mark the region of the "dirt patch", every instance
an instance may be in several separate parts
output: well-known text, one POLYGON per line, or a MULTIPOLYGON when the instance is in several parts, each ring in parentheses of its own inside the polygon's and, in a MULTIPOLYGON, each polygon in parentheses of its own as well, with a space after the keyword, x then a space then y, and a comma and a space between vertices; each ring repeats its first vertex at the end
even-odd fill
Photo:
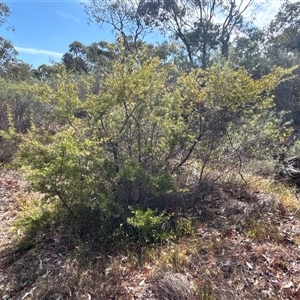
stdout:
POLYGON ((16 200, 20 193, 24 192, 26 185, 25 181, 21 179, 17 171, 12 171, 0 170, 0 249, 2 249, 9 246, 11 242, 11 234, 9 225, 9 221, 13 220, 17 213, 18 209, 18 204, 16 200))

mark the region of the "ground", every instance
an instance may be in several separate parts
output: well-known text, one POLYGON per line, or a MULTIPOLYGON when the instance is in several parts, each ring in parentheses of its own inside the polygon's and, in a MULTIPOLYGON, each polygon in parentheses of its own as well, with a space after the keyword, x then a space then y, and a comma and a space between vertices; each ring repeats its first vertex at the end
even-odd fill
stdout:
POLYGON ((86 261, 84 251, 78 246, 68 243, 68 237, 49 231, 31 238, 31 242, 24 243, 22 233, 12 229, 14 220, 21 209, 23 199, 29 199, 23 195, 27 193, 25 181, 15 172, 2 169, 0 173, 0 299, 7 299, 158 299, 300 299, 300 221, 297 205, 290 209, 276 193, 263 193, 258 187, 250 189, 224 186, 205 195, 199 195, 199 204, 194 217, 195 231, 187 236, 164 245, 156 245, 138 254, 131 251, 116 253, 112 250, 105 253, 97 253, 90 259, 86 261))

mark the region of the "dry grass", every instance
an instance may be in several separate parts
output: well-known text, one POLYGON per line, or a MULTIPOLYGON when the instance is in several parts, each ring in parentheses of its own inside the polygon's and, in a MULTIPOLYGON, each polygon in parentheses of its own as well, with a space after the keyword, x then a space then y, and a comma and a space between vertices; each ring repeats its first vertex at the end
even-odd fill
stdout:
POLYGON ((75 236, 67 235, 62 223, 56 228, 47 217, 56 212, 52 205, 42 206, 39 197, 34 194, 24 194, 24 184, 15 173, 2 172, 0 182, 1 203, 0 210, 1 225, 0 266, 0 299, 139 299, 199 299, 203 300, 226 299, 300 299, 300 222, 298 212, 297 195, 286 187, 266 179, 253 178, 247 187, 237 181, 233 184, 216 185, 213 192, 196 197, 192 218, 195 232, 172 243, 139 249, 132 246, 121 249, 113 246, 103 247, 93 251, 82 241, 75 236), (18 236, 10 230, 12 222, 24 229, 19 231, 18 236))
POLYGON ((252 176, 247 178, 249 185, 252 189, 256 191, 260 191, 267 194, 273 195, 279 200, 278 203, 284 207, 289 210, 299 210, 300 204, 297 191, 294 187, 286 185, 285 183, 270 179, 266 179, 256 176, 252 176))
POLYGON ((156 297, 159 299, 166 300, 170 299, 179 300, 190 300, 195 299, 195 293, 196 287, 191 278, 187 278, 189 276, 178 273, 169 272, 165 272, 162 277, 162 278, 157 280, 156 287, 156 297))

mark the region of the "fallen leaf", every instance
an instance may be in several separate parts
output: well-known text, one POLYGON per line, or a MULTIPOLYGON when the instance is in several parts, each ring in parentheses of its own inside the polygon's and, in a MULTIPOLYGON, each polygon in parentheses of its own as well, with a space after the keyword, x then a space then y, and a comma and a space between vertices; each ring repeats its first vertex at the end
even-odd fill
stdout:
POLYGON ((249 269, 253 269, 253 266, 249 263, 246 261, 246 265, 247 265, 249 269))
POLYGON ((145 281, 146 280, 142 280, 139 284, 139 286, 140 286, 144 285, 145 281))
POLYGON ((281 288, 283 289, 287 289, 292 287, 293 286, 293 282, 288 282, 288 283, 282 286, 281 288))

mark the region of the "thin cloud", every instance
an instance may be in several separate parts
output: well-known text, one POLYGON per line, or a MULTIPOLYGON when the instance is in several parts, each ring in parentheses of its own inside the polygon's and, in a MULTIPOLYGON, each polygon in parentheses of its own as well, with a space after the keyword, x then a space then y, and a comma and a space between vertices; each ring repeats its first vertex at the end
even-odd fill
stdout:
POLYGON ((31 48, 15 47, 15 48, 18 52, 30 54, 35 55, 45 55, 53 57, 60 58, 62 57, 63 53, 46 50, 43 50, 31 48))
POLYGON ((270 21, 274 18, 278 11, 282 3, 280 2, 275 1, 271 1, 263 4, 256 10, 256 17, 255 24, 260 27, 264 27, 268 25, 269 25, 270 21))
MULTIPOLYGON (((269 25, 271 21, 276 15, 279 11, 281 6, 284 2, 285 1, 273 0, 254 0, 254 4, 253 6, 255 13, 255 19, 254 24, 259 27, 263 28, 269 25)), ((298 0, 289 0, 289 2, 294 3, 300 1, 298 0)))
POLYGON ((58 14, 64 18, 70 19, 74 20, 79 23, 80 21, 78 18, 70 14, 67 14, 60 11, 57 11, 58 14))

